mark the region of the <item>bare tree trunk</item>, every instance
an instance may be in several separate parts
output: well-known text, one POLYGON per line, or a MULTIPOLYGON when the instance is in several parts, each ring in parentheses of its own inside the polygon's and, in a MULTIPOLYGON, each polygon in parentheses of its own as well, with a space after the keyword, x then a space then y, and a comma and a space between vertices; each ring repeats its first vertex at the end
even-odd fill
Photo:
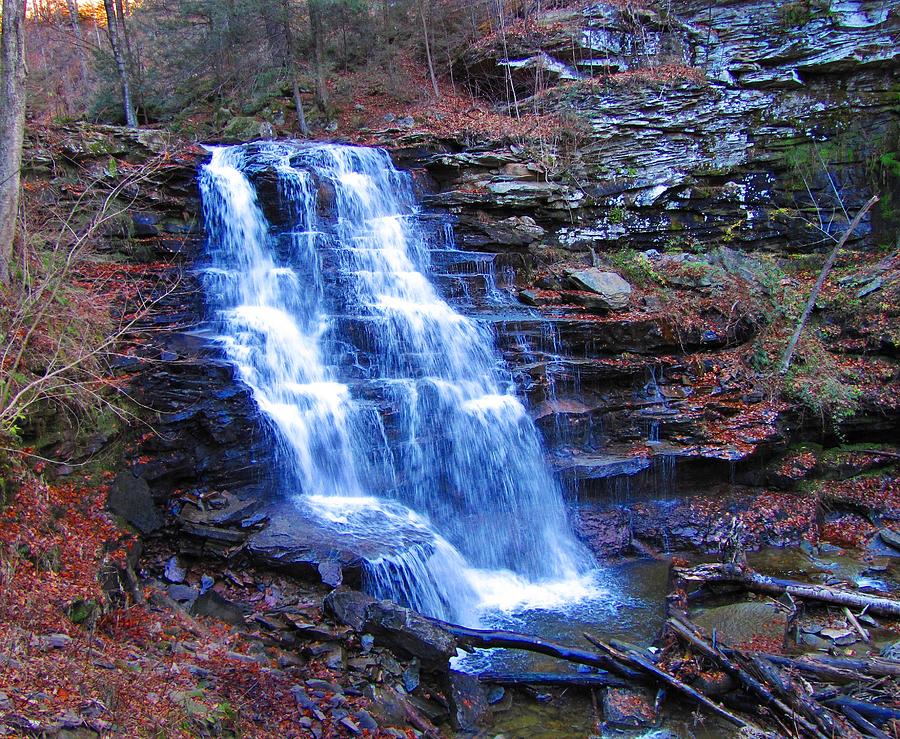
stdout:
POLYGON ((82 81, 86 84, 89 78, 89 73, 87 53, 83 34, 81 26, 77 0, 67 0, 67 4, 71 27, 77 43, 81 71, 82 81))
POLYGON ((122 89, 123 103, 127 126, 134 128, 138 126, 137 120, 133 105, 127 65, 124 50, 120 39, 116 12, 113 6, 113 0, 103 0, 107 18, 107 28, 110 42, 122 89))
POLYGON ((286 48, 287 62, 298 121, 298 126, 302 135, 309 137, 310 132, 306 121, 299 87, 293 34, 290 24, 290 11, 289 0, 282 0, 282 27, 286 48))
POLYGON ((393 63, 394 59, 393 46, 395 38, 395 30, 391 21, 389 0, 383 0, 382 9, 383 55, 382 61, 390 82, 390 89, 393 90, 397 88, 397 78, 396 65, 393 63))
MULTIPOLYGON (((519 107, 514 81, 512 75, 511 67, 508 63, 503 66, 506 73, 507 95, 507 107, 514 107, 517 119, 521 117, 519 107), (512 100, 512 104, 510 104, 510 96, 512 100)), ((496 6, 498 13, 498 20, 503 47, 504 61, 509 63, 506 29, 506 23, 503 0, 497 0, 496 6)))
POLYGON ((784 354, 780 371, 782 375, 786 374, 790 367, 793 355, 802 332, 812 311, 819 293, 841 249, 859 224, 864 214, 879 201, 879 196, 873 196, 856 215, 838 242, 826 261, 814 286, 809 299, 795 331, 784 354))
POLYGON ((437 79, 435 74, 433 61, 431 51, 426 16, 425 4, 424 0, 419 0, 418 6, 421 18, 423 31, 427 62, 431 81, 435 99, 440 99, 440 94, 437 79))
POLYGON ((315 88, 316 103, 323 114, 328 114, 328 96, 325 77, 324 42, 321 18, 320 0, 308 0, 311 33, 313 39, 316 83, 315 88))
POLYGON ((131 37, 126 20, 126 7, 122 0, 115 0, 115 5, 117 26, 125 49, 125 55, 129 78, 133 84, 137 108, 144 111, 145 124, 148 122, 144 100, 143 68, 131 42, 131 37))
POLYGON ((2 0, 2 37, 0 44, 0 80, 4 96, 0 101, 0 283, 9 283, 9 266, 16 232, 20 187, 20 176, 26 105, 25 81, 26 77, 24 23, 26 0, 2 0))

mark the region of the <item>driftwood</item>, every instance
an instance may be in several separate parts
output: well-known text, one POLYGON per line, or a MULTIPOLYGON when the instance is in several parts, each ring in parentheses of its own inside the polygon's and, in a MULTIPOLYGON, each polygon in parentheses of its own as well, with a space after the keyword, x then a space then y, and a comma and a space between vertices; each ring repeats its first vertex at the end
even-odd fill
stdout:
POLYGON ((733 660, 715 645, 704 640, 693 625, 676 619, 669 619, 666 626, 675 633, 700 654, 714 662, 717 666, 737 680, 750 693, 754 695, 767 705, 778 711, 787 721, 789 726, 796 723, 801 726, 809 733, 815 736, 821 735, 816 727, 773 693, 768 687, 733 660))
MULTIPOLYGON (((807 733, 817 737, 830 737, 838 734, 833 717, 818 704, 798 686, 779 671, 778 667, 757 655, 749 657, 749 663, 760 678, 766 681, 781 698, 798 714, 804 716, 808 723, 814 724, 819 729, 811 730, 805 726, 807 733)), ((845 736, 854 736, 845 732, 839 732, 845 736)))
POLYGON ((840 710, 856 728, 877 739, 892 739, 890 736, 882 731, 852 708, 845 705, 841 705, 840 710))
POLYGON ((603 655, 581 649, 567 647, 535 637, 519 633, 499 630, 481 630, 464 627, 444 622, 436 621, 440 626, 451 634, 462 648, 505 648, 518 649, 543 654, 578 664, 583 664, 615 673, 625 678, 633 680, 640 679, 641 673, 615 660, 603 655))
POLYGON ((878 726, 893 720, 900 720, 900 710, 843 694, 840 689, 832 686, 814 691, 808 683, 791 677, 795 673, 804 673, 809 680, 852 685, 858 697, 860 687, 864 688, 867 696, 878 695, 881 683, 900 676, 900 662, 878 658, 856 658, 807 657, 793 658, 760 652, 748 653, 711 642, 685 617, 671 617, 666 621, 667 630, 701 658, 708 660, 740 682, 748 697, 767 707, 791 734, 820 738, 838 736, 857 737, 863 734, 880 738, 887 736, 878 726))
POLYGON ((900 677, 900 662, 892 660, 877 658, 837 658, 826 656, 791 658, 778 655, 771 655, 764 655, 769 661, 810 674, 814 677, 826 681, 839 681, 843 678, 850 680, 861 680, 870 677, 900 677))
POLYGON ((607 674, 591 673, 578 673, 574 674, 560 673, 520 672, 522 673, 486 672, 477 675, 480 682, 509 686, 534 685, 561 687, 567 687, 571 686, 595 688, 614 687, 626 687, 631 684, 624 679, 607 674))
POLYGON ((632 652, 622 652, 587 634, 583 634, 589 641, 617 661, 624 663, 635 669, 644 671, 664 685, 670 687, 704 707, 714 714, 741 728, 747 728, 760 734, 764 733, 761 729, 750 722, 730 712, 704 695, 653 664, 639 654, 632 652))
POLYGON ((762 575, 745 566, 736 564, 709 564, 687 569, 678 569, 677 573, 683 582, 696 582, 704 584, 738 584, 751 591, 777 596, 786 594, 795 599, 809 600, 841 607, 866 608, 869 613, 894 618, 900 618, 900 600, 830 587, 762 575))
MULTIPOLYGON (((598 651, 564 646, 536 637, 509 631, 473 629, 430 619, 451 635, 461 649, 494 648, 519 649, 551 656, 565 661, 597 668, 600 672, 559 674, 534 672, 487 672, 478 676, 481 682, 511 686, 543 685, 561 687, 603 688, 620 687, 636 682, 672 690, 729 723, 762 736, 766 731, 741 714, 751 710, 780 734, 825 739, 832 737, 885 736, 879 725, 900 716, 900 711, 860 700, 844 695, 834 684, 866 687, 866 697, 879 694, 880 681, 900 676, 900 662, 877 658, 786 657, 759 652, 745 652, 708 639, 689 619, 683 609, 688 600, 680 596, 669 611, 668 631, 697 655, 728 675, 743 690, 720 698, 740 713, 736 713, 710 698, 712 687, 706 692, 686 683, 641 648, 613 641, 608 643, 587 634, 583 635, 598 651)), ((762 576, 743 565, 705 565, 689 569, 673 568, 675 588, 692 581, 707 584, 728 584, 773 595, 788 594, 797 601, 810 600, 845 607, 866 607, 871 613, 900 616, 900 601, 837 589, 762 576)))
POLYGON ((900 710, 855 700, 844 696, 838 696, 824 702, 830 705, 843 706, 849 707, 867 718, 881 722, 886 722, 892 720, 900 720, 900 710))

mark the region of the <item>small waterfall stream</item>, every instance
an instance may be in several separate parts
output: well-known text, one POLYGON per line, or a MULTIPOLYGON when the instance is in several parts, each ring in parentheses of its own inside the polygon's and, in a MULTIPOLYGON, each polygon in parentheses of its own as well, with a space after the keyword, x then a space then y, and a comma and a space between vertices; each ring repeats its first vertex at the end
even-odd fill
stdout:
MULTIPOLYGON (((393 553, 367 561, 367 589, 436 616, 471 622, 485 609, 564 602, 592 592, 593 562, 570 531, 560 490, 544 459, 540 437, 500 360, 489 327, 459 312, 441 296, 428 275, 433 257, 448 263, 460 258, 447 223, 433 224, 418 211, 408 174, 396 170, 383 150, 325 144, 270 143, 215 148, 200 177, 210 261, 203 274, 214 334, 275 431, 279 455, 279 486, 341 536, 396 535, 393 553), (273 226, 264 215, 254 183, 274 177, 286 223, 273 226)), ((483 281, 488 300, 496 301, 498 291, 489 272, 483 281)))

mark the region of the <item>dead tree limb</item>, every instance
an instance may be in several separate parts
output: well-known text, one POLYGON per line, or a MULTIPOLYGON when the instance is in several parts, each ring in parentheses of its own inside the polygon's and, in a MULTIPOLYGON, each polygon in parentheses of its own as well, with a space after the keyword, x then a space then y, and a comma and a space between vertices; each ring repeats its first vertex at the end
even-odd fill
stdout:
POLYGON ((565 687, 569 686, 594 688, 615 687, 627 687, 630 683, 620 678, 608 674, 590 673, 567 674, 563 673, 524 673, 484 672, 477 675, 480 682, 509 686, 534 685, 565 687))
POLYGON ((859 224, 866 212, 880 200, 877 195, 871 198, 861 209, 854 218, 828 257, 812 290, 808 301, 794 333, 785 351, 780 371, 782 375, 786 374, 790 366, 799 339, 812 311, 819 293, 841 249, 859 224))
POLYGON ((827 586, 810 584, 762 575, 745 566, 729 564, 709 564, 687 569, 679 569, 678 574, 683 581, 707 584, 738 584, 751 591, 777 596, 787 594, 794 598, 819 602, 842 607, 867 608, 869 613, 892 618, 900 618, 900 600, 845 590, 827 586))
POLYGON ((628 665, 634 669, 645 672, 656 681, 674 689, 707 709, 714 714, 741 728, 747 728, 760 734, 766 734, 761 729, 752 723, 730 712, 701 693, 664 671, 641 656, 632 652, 627 653, 622 652, 585 633, 584 637, 614 660, 628 665))
POLYGON ((435 620, 433 620, 454 637, 461 647, 488 648, 504 648, 519 649, 547 655, 578 664, 583 664, 609 671, 631 680, 640 679, 641 673, 603 655, 576 648, 565 647, 539 638, 513 632, 498 630, 479 630, 435 620))
POLYGON ((837 696, 837 697, 824 701, 828 704, 843 707, 845 706, 872 720, 882 723, 894 720, 900 720, 900 710, 894 708, 883 706, 877 706, 873 704, 849 698, 845 696, 837 696))
POLYGON ((840 710, 846 716, 848 720, 867 735, 880 739, 892 739, 889 735, 882 731, 852 708, 845 705, 841 705, 840 710))
MULTIPOLYGON (((866 675, 860 672, 827 663, 820 659, 805 657, 795 659, 767 653, 756 653, 775 664, 801 672, 816 680, 829 683, 844 684, 865 681, 866 675)), ((726 654, 732 650, 725 649, 726 654)))
POLYGON ((721 650, 698 635, 697 627, 671 617, 667 622, 667 627, 700 654, 708 659, 741 683, 746 690, 761 700, 764 705, 768 705, 779 711, 790 725, 798 724, 813 736, 821 736, 821 732, 809 721, 780 699, 764 684, 739 665, 721 650))

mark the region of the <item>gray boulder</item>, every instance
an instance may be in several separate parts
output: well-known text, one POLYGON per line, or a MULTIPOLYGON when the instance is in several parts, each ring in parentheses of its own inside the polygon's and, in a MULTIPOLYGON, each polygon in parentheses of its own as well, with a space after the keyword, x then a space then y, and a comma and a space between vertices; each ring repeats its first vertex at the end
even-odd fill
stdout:
POLYGON ((123 471, 118 474, 111 487, 108 498, 108 508, 114 513, 122 517, 142 533, 147 534, 154 532, 164 525, 163 518, 154 503, 148 483, 142 478, 136 477, 129 471, 123 471))
POLYGON ((624 310, 628 307, 633 287, 617 273, 604 271, 598 268, 588 268, 583 270, 575 270, 568 272, 568 277, 577 289, 588 291, 596 294, 602 302, 611 310, 624 310))
POLYGON ((378 601, 368 595, 346 588, 333 590, 324 600, 325 610, 338 621, 351 627, 359 633, 368 633, 374 636, 376 642, 401 656, 418 658, 425 670, 447 672, 449 659, 456 654, 456 639, 437 623, 411 610, 388 601, 378 601))

